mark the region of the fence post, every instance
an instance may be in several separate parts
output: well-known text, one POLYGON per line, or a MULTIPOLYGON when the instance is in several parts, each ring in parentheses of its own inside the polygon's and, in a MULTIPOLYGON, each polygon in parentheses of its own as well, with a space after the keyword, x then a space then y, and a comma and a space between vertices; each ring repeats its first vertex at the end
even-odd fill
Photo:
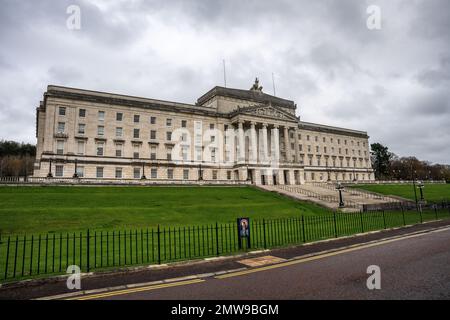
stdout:
POLYGON ((10 244, 10 236, 8 236, 7 247, 6 261, 5 270, 5 275, 4 279, 7 279, 8 271, 9 258, 10 244))
POLYGON ((401 207, 402 213, 403 223, 404 227, 406 225, 405 216, 404 209, 402 205, 401 207))
POLYGON ((383 217, 384 229, 386 229, 386 223, 385 214, 385 210, 383 210, 382 213, 383 217))
POLYGON ((265 219, 263 219, 263 232, 264 246, 265 250, 267 248, 266 237, 266 228, 265 219))
POLYGON ((436 220, 438 220, 437 207, 437 205, 434 206, 435 216, 436 220))
POLYGON ((218 224, 216 221, 216 255, 219 256, 219 247, 218 232, 218 224))
POLYGON ((157 237, 158 251, 158 264, 161 264, 161 254, 160 237, 160 226, 158 225, 157 233, 157 237))
POLYGON ((302 215, 302 227, 303 239, 303 243, 307 242, 306 241, 305 228, 304 218, 304 215, 302 215))
POLYGON ((419 209, 420 219, 420 223, 423 223, 422 211, 422 207, 419 203, 419 209))
POLYGON ((335 238, 339 237, 338 236, 337 231, 337 225, 336 216, 336 212, 333 213, 334 220, 334 224, 335 238))
POLYGON ((362 212, 360 209, 360 215, 361 229, 362 233, 364 233, 363 218, 362 212))
POLYGON ((90 233, 88 228, 87 231, 87 240, 86 238, 87 246, 86 254, 87 256, 87 272, 91 271, 90 270, 90 233))

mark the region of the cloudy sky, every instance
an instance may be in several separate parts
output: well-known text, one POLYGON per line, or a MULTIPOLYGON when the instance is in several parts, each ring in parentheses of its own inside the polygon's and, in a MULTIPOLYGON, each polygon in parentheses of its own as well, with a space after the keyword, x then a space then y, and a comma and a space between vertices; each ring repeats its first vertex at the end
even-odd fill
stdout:
POLYGON ((435 162, 450 163, 450 0, 398 0, 376 1, 349 0, 283 1, 208 0, 186 1, 110 0, 106 1, 48 0, 0 0, 0 139, 10 139, 35 143, 35 110, 48 84, 53 84, 191 103, 215 85, 223 85, 223 58, 227 66, 227 86, 248 89, 258 75, 266 93, 273 94, 272 72, 275 76, 276 95, 296 101, 301 120, 368 131, 371 142, 382 142, 400 156, 412 155, 435 162), (81 30, 70 30, 67 26, 67 7, 77 4, 81 11, 81 30), (366 23, 369 16, 367 9, 369 5, 377 5, 381 11, 381 30, 369 30, 366 23))

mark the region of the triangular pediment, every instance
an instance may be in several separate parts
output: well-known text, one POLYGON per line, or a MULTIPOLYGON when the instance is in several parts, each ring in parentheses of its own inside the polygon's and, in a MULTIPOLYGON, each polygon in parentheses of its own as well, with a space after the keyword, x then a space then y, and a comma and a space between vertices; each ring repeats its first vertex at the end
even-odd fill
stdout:
POLYGON ((295 116, 286 112, 280 108, 272 105, 266 106, 268 105, 256 105, 247 107, 239 108, 233 112, 233 116, 238 115, 250 115, 256 117, 260 117, 273 119, 277 120, 292 121, 296 122, 299 120, 295 116))

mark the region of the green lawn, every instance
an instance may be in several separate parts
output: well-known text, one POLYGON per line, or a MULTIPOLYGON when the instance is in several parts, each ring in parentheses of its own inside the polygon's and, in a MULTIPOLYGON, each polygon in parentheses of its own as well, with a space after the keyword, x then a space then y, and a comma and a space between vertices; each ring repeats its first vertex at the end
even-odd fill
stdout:
MULTIPOLYGON (((415 200, 414 191, 412 184, 402 185, 384 184, 386 185, 358 185, 353 187, 383 194, 399 196, 405 198, 415 200)), ((423 188, 424 198, 429 201, 435 202, 439 202, 445 200, 450 200, 450 184, 425 184, 425 187, 423 188)), ((418 199, 420 199, 420 191, 416 185, 416 190, 418 199)))
POLYGON ((247 216, 256 219, 281 218, 320 215, 329 211, 313 204, 297 202, 276 194, 262 191, 251 187, 50 187, 0 187, 0 231, 1 235, 47 232, 56 232, 85 231, 88 227, 92 230, 106 230, 155 227, 159 224, 166 227, 230 222, 234 222, 237 217, 247 216))

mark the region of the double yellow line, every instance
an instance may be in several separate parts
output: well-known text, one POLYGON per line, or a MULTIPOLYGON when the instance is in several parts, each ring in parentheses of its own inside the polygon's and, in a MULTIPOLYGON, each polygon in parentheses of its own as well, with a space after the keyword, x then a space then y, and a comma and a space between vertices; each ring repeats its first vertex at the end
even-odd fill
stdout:
MULTIPOLYGON (((397 237, 398 238, 389 239, 367 244, 358 244, 345 249, 335 251, 304 258, 301 258, 294 260, 272 265, 226 274, 215 276, 216 279, 224 279, 274 269, 298 264, 321 259, 341 254, 355 251, 386 244, 398 241, 427 235, 428 231, 424 233, 421 233, 397 237)), ((192 279, 194 280, 181 281, 177 282, 146 286, 114 291, 89 295, 70 298, 67 300, 84 300, 99 299, 108 297, 140 292, 180 286, 205 282, 205 279, 192 279)), ((449 227, 430 231, 429 233, 435 233, 449 230, 449 227)))
MULTIPOLYGON (((277 264, 246 270, 241 271, 233 273, 220 275, 215 277, 217 279, 224 279, 233 277, 240 276, 263 271, 299 264, 307 262, 321 259, 346 253, 386 244, 402 240, 423 236, 428 233, 420 233, 416 234, 403 236, 397 238, 389 239, 373 243, 365 244, 357 244, 350 247, 346 249, 339 250, 327 253, 317 255, 305 258, 301 258, 294 260, 277 264)), ((439 232, 449 230, 449 228, 435 230, 430 232, 431 233, 439 232)))
POLYGON ((123 295, 127 294, 154 290, 173 287, 186 285, 204 282, 206 280, 200 279, 193 279, 195 280, 182 281, 178 282, 161 284, 157 285, 146 286, 134 288, 121 290, 102 293, 70 298, 66 300, 86 300, 99 299, 114 296, 123 295))

